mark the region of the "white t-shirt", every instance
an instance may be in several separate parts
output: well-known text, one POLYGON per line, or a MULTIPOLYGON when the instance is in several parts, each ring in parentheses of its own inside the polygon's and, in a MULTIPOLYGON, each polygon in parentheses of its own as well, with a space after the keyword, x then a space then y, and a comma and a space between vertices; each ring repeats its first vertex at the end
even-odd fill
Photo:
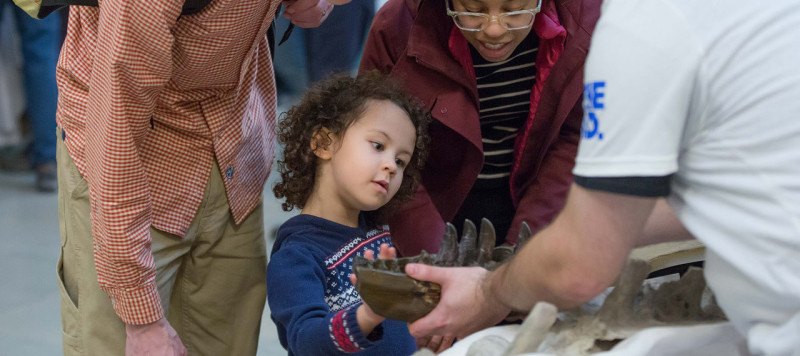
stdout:
POLYGON ((766 2, 746 0, 605 0, 586 64, 583 131, 574 173, 578 184, 588 188, 644 196, 666 196, 684 225, 707 246, 706 276, 725 312, 739 331, 747 337, 749 350, 755 354, 800 355, 800 0, 773 0, 766 2))

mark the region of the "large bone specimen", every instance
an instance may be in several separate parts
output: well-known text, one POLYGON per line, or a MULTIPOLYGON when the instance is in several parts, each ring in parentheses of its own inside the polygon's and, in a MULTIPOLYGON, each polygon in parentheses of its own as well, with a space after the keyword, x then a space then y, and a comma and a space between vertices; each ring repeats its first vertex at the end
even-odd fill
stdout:
POLYGON ((640 260, 629 260, 599 310, 593 312, 578 308, 560 313, 556 319, 555 307, 545 302, 537 303, 520 328, 514 340, 510 344, 498 336, 489 337, 475 341, 470 347, 469 356, 507 356, 535 352, 559 355, 587 355, 608 350, 621 341, 646 328, 662 326, 685 326, 721 322, 727 320, 721 309, 717 306, 712 293, 707 286, 701 269, 692 267, 679 279, 660 283, 644 282, 650 271, 650 264, 640 260))

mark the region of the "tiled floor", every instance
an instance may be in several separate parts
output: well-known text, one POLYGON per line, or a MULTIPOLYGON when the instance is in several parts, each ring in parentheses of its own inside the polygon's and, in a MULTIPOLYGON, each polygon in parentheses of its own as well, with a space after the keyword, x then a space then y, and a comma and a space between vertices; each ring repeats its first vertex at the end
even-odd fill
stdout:
MULTIPOLYGON (((34 175, 30 173, 10 173, 0 171, 0 272, 0 350, 0 356, 26 356, 61 355, 60 308, 55 273, 56 263, 59 252, 59 237, 56 194, 42 194, 33 190, 34 175)), ((286 354, 278 342, 275 326, 269 318, 269 310, 265 309, 261 330, 258 355, 281 355, 286 354)), ((279 202, 273 198, 269 190, 272 185, 273 174, 265 192, 265 212, 266 232, 270 231, 293 214, 281 212, 279 202)))

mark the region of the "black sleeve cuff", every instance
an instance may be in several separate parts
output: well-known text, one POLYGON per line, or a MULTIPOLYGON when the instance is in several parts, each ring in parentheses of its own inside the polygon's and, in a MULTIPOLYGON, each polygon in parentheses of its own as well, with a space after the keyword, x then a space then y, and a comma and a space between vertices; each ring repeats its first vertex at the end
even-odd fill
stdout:
POLYGON ((380 341, 383 337, 384 334, 383 323, 381 323, 374 328, 373 331, 368 334, 367 337, 368 340, 374 342, 380 341))
POLYGON ((670 182, 672 174, 665 176, 651 177, 639 176, 617 177, 594 177, 574 176, 574 182, 584 188, 592 190, 597 190, 611 193, 644 197, 667 197, 670 193, 670 182))

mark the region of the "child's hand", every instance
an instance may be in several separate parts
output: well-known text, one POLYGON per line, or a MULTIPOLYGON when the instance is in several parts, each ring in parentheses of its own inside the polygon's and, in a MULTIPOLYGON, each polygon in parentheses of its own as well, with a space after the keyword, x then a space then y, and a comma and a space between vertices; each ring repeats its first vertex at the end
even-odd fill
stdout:
MULTIPOLYGON (((369 317, 372 320, 377 320, 377 324, 378 323, 382 322, 384 318, 373 312, 371 308, 364 302, 362 302, 362 306, 365 310, 363 311, 367 314, 365 316, 369 317)), ((354 285, 356 284, 357 278, 355 274, 351 274, 349 275, 351 283, 354 285)))
MULTIPOLYGON (((396 257, 396 249, 393 247, 389 247, 388 244, 381 244, 378 256, 379 259, 392 259, 396 257)), ((374 259, 374 252, 371 250, 367 250, 364 255, 365 258, 372 260, 374 259)))
MULTIPOLYGON (((389 247, 388 244, 381 244, 378 259, 392 259, 396 257, 396 249, 393 247, 389 247)), ((374 313, 370 307, 365 303, 363 303, 365 310, 369 316, 377 318, 381 318, 381 322, 384 318, 374 313)), ((364 257, 371 260, 374 260, 374 254, 373 250, 368 250, 364 252, 364 257)), ((355 274, 351 274, 349 275, 351 283, 355 286, 357 281, 355 274)))
MULTIPOLYGON (((382 322, 385 318, 375 313, 366 303, 362 303, 356 312, 357 320, 362 331, 366 334, 370 333, 376 326, 382 322)), ((391 259, 396 257, 396 249, 387 245, 389 244, 381 244, 378 256, 381 259, 391 259)), ((375 258, 373 250, 367 250, 364 254, 365 258, 372 260, 375 258)), ((353 274, 349 274, 350 280, 353 285, 356 285, 357 277, 353 274)))
MULTIPOLYGON (((361 303, 363 304, 359 306, 356 312, 356 318, 360 328, 364 334, 369 334, 374 328, 385 320, 385 318, 377 314, 364 302, 361 303)), ((357 280, 356 274, 350 274, 349 276, 352 284, 355 285, 357 280)), ((365 257, 367 254, 365 252, 365 257)))

